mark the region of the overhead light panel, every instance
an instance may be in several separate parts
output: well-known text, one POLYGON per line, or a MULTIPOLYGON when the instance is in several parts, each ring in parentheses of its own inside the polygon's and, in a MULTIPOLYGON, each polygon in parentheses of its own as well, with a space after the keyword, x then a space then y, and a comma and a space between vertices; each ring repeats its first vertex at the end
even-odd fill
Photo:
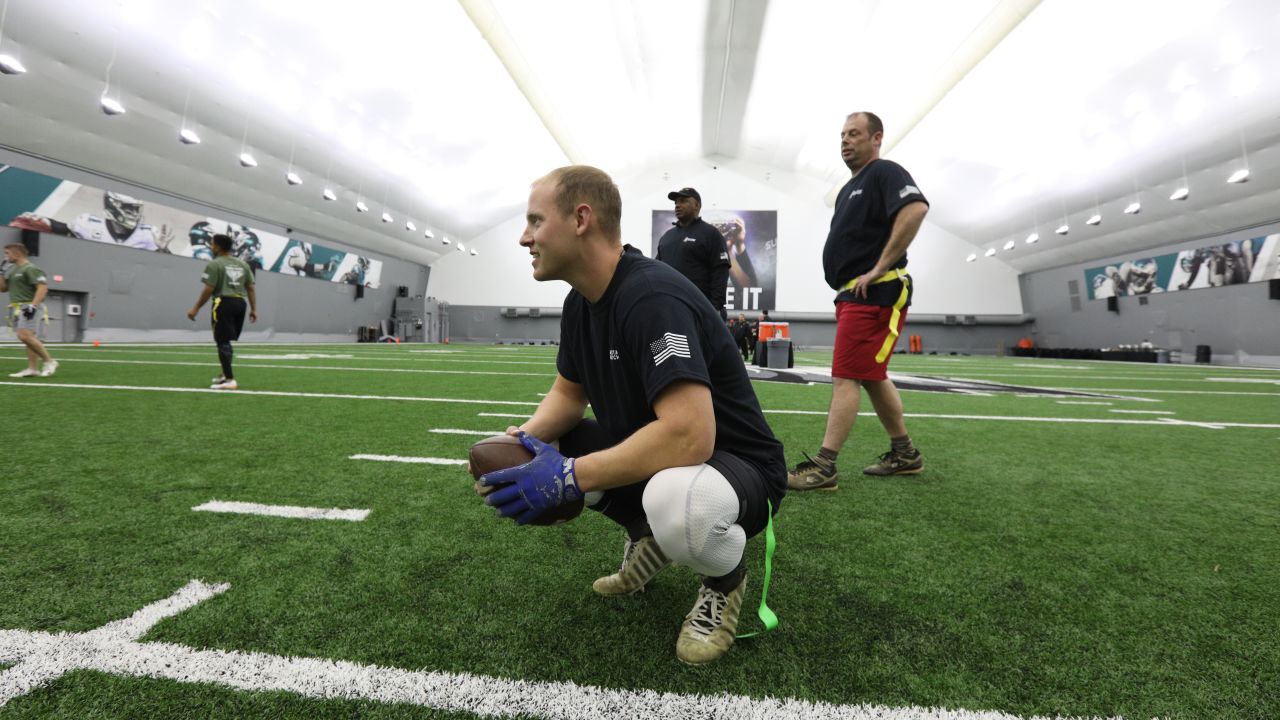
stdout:
POLYGON ((993 257, 996 253, 996 248, 990 248, 985 251, 984 256, 987 257, 993 257))
POLYGON ((1015 240, 1009 240, 1004 244, 1003 249, 1009 251, 1015 249, 1016 245, 1015 240))
POLYGON ((1125 214, 1134 215, 1138 214, 1141 210, 1141 203, 1136 201, 1129 204, 1123 211, 1125 214))
POLYGON ((1234 184, 1243 183, 1249 181, 1250 173, 1247 168, 1242 168, 1237 170, 1228 178, 1227 182, 1234 184))
POLYGON ((368 212, 369 209, 366 203, 359 199, 355 205, 356 210, 361 213, 368 212))
POLYGON ((388 213, 384 211, 381 215, 381 219, 383 223, 389 223, 393 222, 393 217, 388 213))
POLYGON ((978 259, 976 258, 978 257, 976 253, 970 253, 966 258, 966 262, 974 262, 978 259))
POLYGON ((424 237, 428 239, 434 239, 434 234, 430 229, 426 229, 425 231, 424 229, 424 237))
POLYGON ((451 244, 451 242, 446 236, 442 238, 442 244, 447 246, 451 244))
POLYGON ((412 220, 406 221, 405 229, 408 231, 416 231, 416 226, 412 220))
POLYGON ((1058 227, 1055 231, 1056 235, 1065 236, 1069 233, 1069 225, 1065 223, 1058 227))
POLYGON ((239 156, 239 161, 242 166, 248 168, 258 167, 258 162, 249 152, 242 152, 239 156))
POLYGON ((470 255, 472 256, 476 256, 478 255, 478 251, 474 248, 470 250, 470 255))
POLYGON ((103 112, 110 116, 125 114, 126 110, 122 104, 117 100, 104 95, 100 100, 100 105, 103 112))
POLYGON ((323 199, 327 201, 333 201, 337 199, 336 194, 329 188, 325 188, 322 193, 323 199))
POLYGON ((1039 241, 1040 237, 1037 232, 1032 232, 1026 237, 1025 242, 1027 244, 1034 244, 1039 241))
POLYGON ((303 182, 302 178, 294 171, 289 171, 286 175, 286 180, 288 184, 292 186, 301 185, 303 182))
POLYGON ((11 56, 7 55, 0 55, 0 73, 12 75, 22 74, 26 72, 26 68, 16 59, 11 56))
POLYGON ((1179 201, 1187 199, 1189 196, 1189 187, 1185 186, 1181 186, 1172 193, 1169 199, 1175 201, 1179 201))
POLYGON ((459 242, 458 244, 457 242, 456 249, 460 252, 465 252, 465 248, 463 244, 459 242))
POLYGON ((201 139, 195 131, 185 127, 180 130, 179 137, 180 141, 184 144, 191 145, 197 145, 201 143, 201 139))
POLYGON ((1092 226, 1096 226, 1101 224, 1102 220, 1102 215, 1095 213, 1086 220, 1086 225, 1092 226))

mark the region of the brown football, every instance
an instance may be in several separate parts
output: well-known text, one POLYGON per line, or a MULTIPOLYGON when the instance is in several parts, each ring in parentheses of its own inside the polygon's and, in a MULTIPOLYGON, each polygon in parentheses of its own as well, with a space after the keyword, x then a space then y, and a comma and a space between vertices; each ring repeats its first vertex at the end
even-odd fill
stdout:
MULTIPOLYGON (((468 468, 475 482, 474 489, 480 495, 486 495, 496 488, 481 486, 478 478, 487 473, 523 464, 533 459, 533 454, 525 448, 518 438, 504 434, 483 439, 474 444, 469 451, 468 468)), ((564 504, 546 511, 530 524, 535 525, 555 525, 574 519, 581 513, 584 504, 581 499, 576 502, 564 504)))

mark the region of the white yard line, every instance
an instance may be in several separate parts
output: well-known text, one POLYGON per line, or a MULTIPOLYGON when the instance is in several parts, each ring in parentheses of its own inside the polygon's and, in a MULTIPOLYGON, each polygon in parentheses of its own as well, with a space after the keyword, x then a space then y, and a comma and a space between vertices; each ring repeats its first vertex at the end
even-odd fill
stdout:
MULTIPOLYGON (((1081 424, 1151 425, 1156 426, 1184 425, 1220 429, 1230 427, 1272 429, 1280 428, 1280 424, 1218 422, 1214 421, 1206 422, 1183 421, 1164 418, 1157 420, 1147 420, 1104 418, 1074 418, 953 414, 905 413, 903 417, 914 418, 1031 422, 1081 424)), ((826 416, 827 411, 789 410, 766 409, 765 414, 778 414, 826 416)), ((876 417, 874 412, 859 413, 859 417, 876 417)))
POLYGON ((482 412, 477 414, 478 417, 488 417, 505 418, 526 420, 530 418, 532 414, 517 414, 495 413, 488 413, 482 412))
POLYGON ((419 457, 387 455, 363 454, 350 455, 348 459, 386 462, 411 463, 422 464, 449 465, 467 465, 467 460, 431 457, 419 457))
POLYGON ((1058 400, 1056 404, 1067 405, 1084 405, 1107 406, 1114 404, 1109 402, 1081 401, 1074 401, 1058 400))
MULTIPOLYGON (((320 370, 350 372, 405 373, 426 374, 487 375, 525 377, 555 377, 552 373, 532 373, 472 370, 454 370, 415 368, 377 368, 309 365, 263 364, 235 362, 236 368, 277 369, 320 370)), ((213 361, 201 362, 126 360, 75 358, 68 360, 63 357, 62 362, 69 364, 88 363, 178 366, 210 367, 217 368, 217 363, 213 361)), ((0 359, 24 359, 26 356, 4 356, 0 355, 0 359)))
POLYGON ((135 641, 156 622, 228 590, 228 585, 207 585, 195 579, 171 598, 148 606, 128 620, 127 631, 111 624, 85 633, 56 633, 0 629, 0 661, 18 663, 0 674, 0 705, 73 671, 90 670, 119 676, 173 680, 180 683, 203 683, 252 692, 289 692, 306 698, 414 705, 441 711, 500 717, 537 717, 561 720, 620 720, 639 717, 682 719, 739 717, 784 720, 1020 720, 1015 716, 996 711, 974 711, 913 706, 843 705, 794 699, 757 698, 728 694, 706 695, 605 688, 565 682, 526 681, 464 673, 415 671, 320 658, 291 657, 230 650, 200 650, 172 643, 143 643, 135 641))
POLYGON ((1122 389, 1078 387, 1054 387, 1045 389, 1100 393, 1104 394, 1111 393, 1144 393, 1206 395, 1221 396, 1247 396, 1274 397, 1280 400, 1280 392, 1217 391, 1193 390, 1149 389, 1138 389, 1126 388, 1122 389))
POLYGON ((472 435, 489 437, 504 434, 502 431, 481 431, 461 429, 429 429, 427 432, 437 434, 462 435, 472 435))
POLYGON ((1115 413, 1128 414, 1166 415, 1172 415, 1176 413, 1174 411, 1152 410, 1140 410, 1118 409, 1112 409, 1107 412, 1115 413))
POLYGON ((371 511, 367 509, 349 509, 272 505, 244 502, 212 500, 201 505, 192 507, 193 511, 239 514, 245 514, 313 520, 340 520, 356 522, 363 521, 371 511))
POLYGON ((372 400, 452 403, 501 406, 527 406, 536 407, 539 403, 517 401, 401 396, 364 395, 350 394, 241 390, 231 391, 206 388, 188 388, 178 387, 103 385, 66 383, 0 381, 0 386, 13 386, 31 388, 62 388, 187 393, 202 393, 226 396, 256 396, 372 400))

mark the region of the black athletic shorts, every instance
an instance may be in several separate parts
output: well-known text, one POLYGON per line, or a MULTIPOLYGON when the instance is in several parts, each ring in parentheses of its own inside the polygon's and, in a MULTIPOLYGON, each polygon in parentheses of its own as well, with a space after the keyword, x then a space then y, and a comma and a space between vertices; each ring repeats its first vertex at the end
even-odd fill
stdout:
POLYGON ((247 303, 243 298, 233 297, 219 297, 213 299, 211 321, 215 342, 220 343, 238 340, 241 334, 247 312, 247 303))
MULTIPOLYGON (((769 489, 771 484, 754 464, 725 451, 717 450, 707 462, 729 481, 739 500, 739 512, 737 521, 749 538, 765 530, 769 515, 769 501, 772 500, 774 514, 778 511, 782 495, 771 499, 769 489)), ((605 491, 605 498, 593 508, 623 525, 633 518, 643 515, 642 495, 649 479, 630 485, 605 491)), ((559 440, 559 450, 566 457, 577 457, 612 447, 603 429, 595 420, 585 419, 559 440)))

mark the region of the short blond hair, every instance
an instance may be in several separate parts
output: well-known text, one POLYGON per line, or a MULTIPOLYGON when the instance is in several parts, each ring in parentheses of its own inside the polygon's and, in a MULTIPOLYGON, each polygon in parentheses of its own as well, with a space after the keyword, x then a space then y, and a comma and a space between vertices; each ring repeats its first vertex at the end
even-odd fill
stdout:
POLYGON ((17 242, 5 245, 5 249, 12 249, 19 252, 22 257, 26 257, 29 256, 29 252, 27 248, 23 243, 17 242))
POLYGON ((571 215, 578 204, 585 204, 591 207, 603 234, 610 239, 620 239, 621 198, 618 188, 607 173, 597 168, 584 165, 574 165, 558 168, 552 171, 537 182, 554 182, 555 192, 552 200, 563 216, 571 215))

